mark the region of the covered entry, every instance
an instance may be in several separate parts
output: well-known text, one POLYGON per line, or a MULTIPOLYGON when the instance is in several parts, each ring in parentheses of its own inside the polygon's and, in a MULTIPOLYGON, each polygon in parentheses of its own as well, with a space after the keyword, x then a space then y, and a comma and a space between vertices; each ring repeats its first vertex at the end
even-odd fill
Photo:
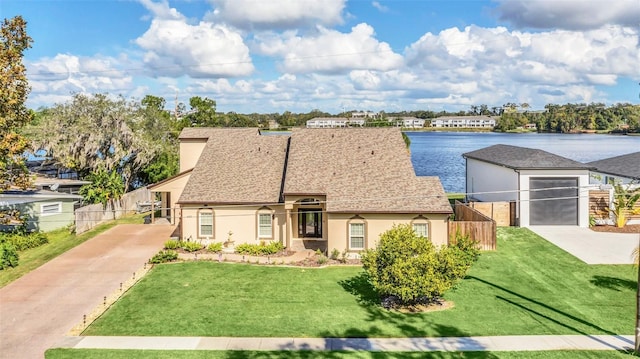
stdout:
POLYGON ((530 194, 530 225, 578 225, 578 201, 579 193, 577 177, 532 177, 529 182, 530 194))

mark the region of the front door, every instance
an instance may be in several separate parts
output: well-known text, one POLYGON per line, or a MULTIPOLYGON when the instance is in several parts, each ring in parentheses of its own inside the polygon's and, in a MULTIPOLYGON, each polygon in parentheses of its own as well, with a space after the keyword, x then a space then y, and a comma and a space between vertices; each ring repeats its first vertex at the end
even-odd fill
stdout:
POLYGON ((298 234, 299 238, 322 238, 322 209, 300 209, 298 216, 298 234))

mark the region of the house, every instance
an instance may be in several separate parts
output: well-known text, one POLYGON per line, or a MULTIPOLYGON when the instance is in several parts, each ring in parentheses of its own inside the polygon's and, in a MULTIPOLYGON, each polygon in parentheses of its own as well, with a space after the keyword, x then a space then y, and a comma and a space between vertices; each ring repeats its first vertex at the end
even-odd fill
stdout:
POLYGON ((360 127, 364 126, 365 122, 365 118, 351 118, 351 119, 340 117, 338 118, 322 117, 307 120, 306 125, 307 128, 329 128, 352 127, 358 126, 360 127))
POLYGON ((394 121, 396 125, 405 128, 423 128, 425 124, 425 120, 414 117, 400 117, 392 119, 389 121, 394 121))
POLYGON ((454 128, 491 128, 495 127, 496 123, 495 119, 488 116, 446 116, 442 117, 439 117, 431 120, 431 127, 454 128))
POLYGON ((633 183, 637 184, 640 183, 640 152, 636 152, 613 157, 587 163, 588 165, 594 167, 591 176, 592 183, 601 184, 611 184, 614 182, 619 182, 625 184, 633 183))
POLYGON ((516 221, 523 227, 538 225, 574 225, 587 228, 589 224, 589 173, 593 166, 585 164, 541 150, 508 145, 499 144, 463 154, 466 162, 466 190, 470 200, 489 202, 507 201, 516 203, 516 221))
POLYGON ((290 135, 261 135, 257 129, 216 129, 188 128, 181 133, 181 174, 149 188, 154 192, 164 192, 162 205, 171 208, 172 220, 180 224, 180 238, 202 241, 232 241, 236 244, 279 241, 289 248, 296 250, 307 248, 328 251, 335 249, 355 253, 375 246, 381 233, 400 223, 411 223, 417 231, 437 244, 446 244, 448 240, 447 222, 452 210, 438 177, 419 177, 415 175, 408 152, 399 128, 293 129, 290 135))
POLYGON ((81 180, 66 178, 54 178, 41 175, 36 175, 33 184, 36 189, 45 190, 56 192, 68 193, 73 194, 78 194, 81 187, 91 183, 90 181, 81 180))
MULTIPOLYGON (((74 223, 75 218, 74 213, 75 206, 83 197, 73 194, 41 190, 8 190, 0 193, 0 210, 5 211, 18 210, 25 219, 27 230, 32 231, 34 230, 46 232, 66 227, 74 223)), ((0 226, 0 229, 5 230, 11 229, 17 223, 11 223, 13 224, 0 226)))

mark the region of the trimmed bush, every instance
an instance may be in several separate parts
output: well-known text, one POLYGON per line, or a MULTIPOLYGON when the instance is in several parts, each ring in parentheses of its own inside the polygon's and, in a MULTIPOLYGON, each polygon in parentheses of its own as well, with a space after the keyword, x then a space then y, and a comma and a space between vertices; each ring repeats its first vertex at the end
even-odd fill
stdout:
POLYGON ((362 256, 362 263, 372 285, 381 296, 384 303, 389 298, 394 298, 393 302, 405 305, 412 305, 431 302, 440 298, 444 292, 451 288, 461 279, 465 276, 472 263, 477 259, 479 252, 474 242, 457 234, 456 244, 438 248, 429 240, 417 236, 410 225, 397 225, 382 234, 376 249, 365 251, 362 256))
POLYGON ((13 244, 13 245, 17 251, 23 251, 29 249, 38 247, 43 245, 49 242, 47 237, 44 233, 38 232, 33 232, 28 234, 12 233, 8 233, 0 234, 0 242, 7 242, 13 244))
POLYGON ((182 243, 182 249, 188 252, 194 252, 200 250, 204 248, 204 245, 200 243, 196 242, 193 242, 185 241, 183 242, 182 243))
POLYGON ((16 267, 18 264, 19 256, 15 247, 12 243, 8 242, 0 243, 0 270, 10 267, 16 267))
POLYGON ((178 256, 178 252, 171 250, 161 250, 150 259, 149 262, 153 264, 157 264, 169 262, 177 260, 178 256))
POLYGON ((164 248, 166 249, 173 250, 177 249, 181 247, 181 245, 180 241, 171 239, 169 240, 167 240, 164 244, 164 248))
POLYGON ((207 247, 207 251, 217 253, 221 252, 223 248, 223 243, 219 242, 214 242, 216 243, 212 243, 207 247))
POLYGON ((235 246, 235 252, 240 254, 255 255, 272 255, 277 253, 285 249, 281 243, 276 241, 273 241, 268 244, 264 242, 260 242, 260 244, 249 244, 245 243, 235 246))

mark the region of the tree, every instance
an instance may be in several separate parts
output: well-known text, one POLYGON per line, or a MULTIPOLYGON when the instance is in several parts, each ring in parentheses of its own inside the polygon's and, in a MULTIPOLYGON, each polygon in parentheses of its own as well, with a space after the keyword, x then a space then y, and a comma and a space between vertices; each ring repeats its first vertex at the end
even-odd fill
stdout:
POLYGON ((428 303, 439 299, 444 292, 465 276, 468 269, 478 256, 478 250, 474 243, 466 237, 458 236, 456 244, 438 248, 429 240, 416 234, 411 225, 396 225, 381 235, 380 240, 376 249, 366 251, 362 257, 363 266, 373 286, 385 301, 389 298, 394 298, 404 305, 412 305, 422 303, 428 303))
POLYGON ((223 125, 216 113, 216 101, 206 98, 202 98, 198 96, 191 97, 189 102, 191 109, 188 115, 185 116, 186 126, 184 127, 219 127, 223 125))
POLYGON ((62 167, 76 170, 81 178, 103 167, 109 172, 116 170, 122 177, 126 188, 133 188, 133 180, 138 172, 153 160, 161 145, 162 139, 150 139, 133 130, 141 122, 138 108, 121 97, 112 100, 106 94, 86 95, 76 93, 70 103, 56 105, 45 114, 38 125, 28 128, 35 150, 43 150, 62 167))
POLYGON ((91 183, 81 187, 78 193, 82 196, 85 201, 91 203, 101 203, 105 205, 121 198, 124 193, 125 188, 121 176, 114 170, 109 172, 103 167, 101 167, 94 172, 90 174, 87 178, 91 183))
POLYGON ((178 136, 181 130, 180 123, 174 120, 169 112, 165 108, 165 99, 151 95, 147 95, 141 101, 138 116, 134 116, 137 121, 132 124, 132 130, 141 137, 145 143, 154 143, 156 146, 153 156, 150 160, 141 170, 136 173, 133 181, 140 185, 155 183, 177 174, 179 167, 179 151, 178 136))
POLYGON ((640 213, 640 208, 635 208, 636 203, 640 200, 640 187, 633 187, 633 184, 625 185, 618 181, 613 183, 614 192, 613 199, 613 205, 610 210, 616 218, 616 227, 624 227, 628 220, 628 215, 640 213))
POLYGON ((28 146, 28 142, 18 131, 32 120, 33 113, 26 108, 25 103, 30 90, 26 76, 26 69, 23 63, 23 54, 25 50, 31 47, 32 39, 26 33, 26 22, 20 15, 10 19, 4 19, 0 31, 0 191, 16 186, 25 189, 32 184, 26 168, 23 155, 28 146))

